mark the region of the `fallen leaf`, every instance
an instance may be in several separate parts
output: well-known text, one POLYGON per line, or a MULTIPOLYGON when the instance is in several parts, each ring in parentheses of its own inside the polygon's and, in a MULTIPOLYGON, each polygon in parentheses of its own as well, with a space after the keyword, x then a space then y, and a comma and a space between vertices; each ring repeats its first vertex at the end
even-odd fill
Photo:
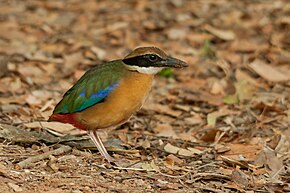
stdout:
POLYGON ((42 104, 42 101, 37 98, 33 95, 28 95, 25 100, 30 106, 33 106, 42 104))
POLYGON ((69 55, 65 55, 64 58, 64 71, 67 73, 71 73, 77 66, 78 65, 84 60, 84 56, 83 56, 82 52, 78 51, 80 52, 76 52, 69 55))
POLYGON ((178 150, 178 155, 189 157, 193 156, 195 154, 191 151, 186 149, 180 148, 179 152, 178 150))
POLYGON ((255 86, 263 88, 267 88, 267 85, 259 82, 254 78, 249 75, 249 74, 242 70, 238 69, 235 72, 235 76, 238 81, 240 81, 245 80, 251 84, 253 84, 255 86))
POLYGON ((221 144, 217 144, 215 147, 215 151, 218 153, 223 153, 231 150, 232 149, 228 146, 221 144))
POLYGON ((273 82, 283 82, 288 81, 290 80, 290 76, 288 72, 288 75, 280 71, 276 68, 270 65, 265 63, 264 61, 257 59, 256 60, 249 64, 250 68, 253 70, 262 77, 267 80, 273 82))
POLYGON ((274 151, 266 147, 257 155, 257 158, 254 163, 259 166, 267 166, 269 175, 270 175, 271 181, 275 183, 280 182, 282 182, 279 180, 280 174, 282 174, 284 171, 284 167, 282 159, 279 159, 274 151))
POLYGON ((1 68, 0 73, 0 78, 5 75, 7 74, 8 70, 8 66, 9 56, 4 55, 0 55, 0 70, 1 68))
POLYGON ((174 146, 169 143, 168 143, 164 146, 164 150, 169 153, 177 154, 177 152, 181 149, 178 147, 174 146))
POLYGON ((255 87, 254 87, 246 81, 244 80, 240 80, 242 81, 235 82, 234 84, 236 91, 237 97, 238 95, 239 102, 243 102, 245 100, 250 100, 252 97, 254 93, 255 89, 255 87))
POLYGON ((187 112, 189 112, 191 108, 190 106, 177 104, 177 105, 174 106, 175 109, 181 110, 187 112))
POLYGON ((216 122, 219 117, 225 116, 230 114, 234 114, 237 113, 226 108, 220 108, 219 110, 208 114, 207 117, 207 122, 208 126, 213 127, 216 125, 216 122))
POLYGON ((194 154, 195 154, 199 155, 203 153, 204 152, 200 150, 195 148, 190 147, 186 148, 193 153, 194 154))
POLYGON ((229 176, 232 174, 233 170, 234 169, 227 168, 223 168, 221 167, 217 170, 217 174, 218 173, 229 176))
POLYGON ((259 144, 255 145, 247 144, 229 144, 229 146, 230 150, 218 155, 217 160, 221 160, 221 157, 219 156, 223 155, 223 156, 234 160, 241 161, 239 160, 246 161, 252 161, 256 160, 257 154, 262 150, 262 146, 259 144))
POLYGON ((204 28, 209 32, 215 36, 223 40, 230 41, 230 40, 234 40, 236 37, 235 33, 233 31, 229 30, 224 30, 213 27, 209 25, 206 25, 204 28))
POLYGON ((153 110, 159 113, 165 114, 173 117, 179 117, 182 113, 182 112, 178 110, 174 110, 169 107, 168 105, 154 104, 155 105, 151 105, 148 109, 153 110))
POLYGON ((141 144, 141 146, 145 149, 147 149, 151 147, 151 144, 149 140, 147 139, 145 139, 141 144))
POLYGON ((23 125, 29 128, 35 129, 36 128, 45 128, 53 131, 58 133, 59 136, 70 134, 73 135, 80 135, 86 133, 85 131, 82 131, 69 124, 65 124, 58 122, 29 122, 31 123, 26 123, 23 125))
POLYGON ((153 160, 149 163, 142 163, 141 167, 147 171, 153 171, 158 172, 160 170, 158 166, 155 164, 153 160))
POLYGON ((25 98, 27 96, 23 95, 25 96, 18 96, 4 97, 0 97, 0 104, 2 105, 6 104, 4 105, 8 104, 6 105, 13 104, 18 104, 22 105, 26 103, 25 98))
POLYGON ((195 102, 199 101, 206 102, 212 105, 219 106, 223 104, 223 97, 218 95, 215 95, 217 96, 204 92, 196 92, 192 93, 187 93, 183 94, 184 98, 185 101, 190 103, 191 102, 195 102))
POLYGON ((166 158, 166 162, 165 163, 170 166, 174 166, 176 164, 174 163, 181 164, 183 163, 183 160, 179 158, 172 154, 168 155, 166 158))
POLYGON ((105 50, 95 46, 93 46, 92 48, 91 46, 91 51, 96 55, 99 60, 104 60, 106 56, 106 54, 107 54, 105 50))
POLYGON ((250 100, 252 97, 256 89, 253 85, 249 84, 246 80, 239 80, 239 81, 234 83, 235 89, 235 94, 225 96, 223 100, 224 103, 227 104, 236 104, 240 102, 242 102, 246 100, 250 100))
POLYGON ((13 183, 10 183, 9 181, 8 186, 14 190, 12 191, 18 192, 22 192, 23 190, 21 187, 13 183))
POLYGON ((65 191, 60 188, 54 188, 45 192, 42 193, 65 193, 65 191))
POLYGON ((174 130, 173 131, 173 127, 169 124, 163 123, 162 124, 158 124, 154 127, 154 131, 157 132, 157 136, 168 137, 178 138, 177 137, 177 136, 174 130))
POLYGON ((234 95, 228 95, 224 97, 223 102, 226 104, 237 104, 239 102, 238 97, 238 95, 236 94, 232 94, 234 95))
POLYGON ((233 170, 231 175, 231 179, 239 186, 243 187, 244 188, 248 186, 249 182, 249 176, 248 176, 242 171, 238 169, 234 170, 233 170))
POLYGON ((0 176, 3 176, 8 178, 12 177, 9 175, 11 175, 9 169, 7 167, 0 163, 0 176))
POLYGON ((187 29, 173 28, 169 30, 167 34, 168 34, 168 38, 172 40, 175 40, 184 39, 184 38, 187 34, 187 29))
POLYGON ((223 85, 219 82, 218 81, 214 81, 214 83, 212 85, 210 92, 211 93, 215 95, 219 94, 223 94, 224 93, 224 89, 223 85))
POLYGON ((43 77, 44 73, 41 69, 41 68, 32 63, 26 63, 22 65, 25 65, 25 68, 19 67, 18 66, 17 71, 25 77, 43 77))
MULTIPOLYGON (((207 129, 207 130, 202 132, 202 135, 198 138, 201 140, 206 142, 211 143, 215 141, 217 137, 217 134, 219 134, 219 130, 215 128, 211 128, 213 129, 207 129)), ((211 125, 210 127, 212 127, 211 125)))
POLYGON ((193 116, 184 118, 184 121, 189 125, 197 125, 202 123, 203 121, 203 120, 199 114, 195 113, 193 116))

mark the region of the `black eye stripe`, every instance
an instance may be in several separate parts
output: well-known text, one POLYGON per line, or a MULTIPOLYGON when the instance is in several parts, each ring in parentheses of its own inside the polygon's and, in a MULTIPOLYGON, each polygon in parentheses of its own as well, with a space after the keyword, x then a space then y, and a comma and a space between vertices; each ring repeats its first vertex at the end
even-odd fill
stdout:
POLYGON ((164 60, 157 55, 153 54, 147 54, 145 55, 138 56, 131 58, 129 58, 122 60, 125 64, 135 66, 145 67, 156 66, 156 63, 161 61, 164 60))

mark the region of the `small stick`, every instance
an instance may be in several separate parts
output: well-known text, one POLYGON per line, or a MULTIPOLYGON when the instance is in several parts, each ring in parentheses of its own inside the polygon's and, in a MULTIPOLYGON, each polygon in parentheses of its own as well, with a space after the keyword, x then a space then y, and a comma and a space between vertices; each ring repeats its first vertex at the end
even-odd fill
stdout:
POLYGON ((41 154, 36 156, 30 157, 22 161, 17 164, 18 167, 23 169, 24 168, 28 168, 32 166, 36 162, 49 158, 50 155, 58 155, 71 151, 72 148, 69 146, 62 146, 57 149, 41 154))

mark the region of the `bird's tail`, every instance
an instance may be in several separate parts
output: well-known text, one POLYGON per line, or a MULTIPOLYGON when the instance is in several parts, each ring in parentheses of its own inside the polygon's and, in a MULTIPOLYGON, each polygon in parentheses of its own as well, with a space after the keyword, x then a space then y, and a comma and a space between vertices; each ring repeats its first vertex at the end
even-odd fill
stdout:
POLYGON ((48 121, 50 122, 51 121, 55 121, 64 123, 68 123, 80 129, 85 130, 86 130, 86 127, 80 123, 75 119, 75 114, 53 114, 49 117, 48 121))

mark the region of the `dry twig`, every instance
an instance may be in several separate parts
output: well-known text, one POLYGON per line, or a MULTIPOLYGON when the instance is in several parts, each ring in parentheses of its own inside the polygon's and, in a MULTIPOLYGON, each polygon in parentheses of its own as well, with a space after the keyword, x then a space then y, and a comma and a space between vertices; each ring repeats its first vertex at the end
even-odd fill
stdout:
POLYGON ((59 155, 68 152, 72 149, 70 146, 62 146, 57 149, 47 152, 43 153, 43 154, 31 157, 28 158, 18 163, 17 166, 20 168, 28 168, 34 165, 34 163, 35 163, 42 160, 49 158, 49 156, 54 155, 59 155))

